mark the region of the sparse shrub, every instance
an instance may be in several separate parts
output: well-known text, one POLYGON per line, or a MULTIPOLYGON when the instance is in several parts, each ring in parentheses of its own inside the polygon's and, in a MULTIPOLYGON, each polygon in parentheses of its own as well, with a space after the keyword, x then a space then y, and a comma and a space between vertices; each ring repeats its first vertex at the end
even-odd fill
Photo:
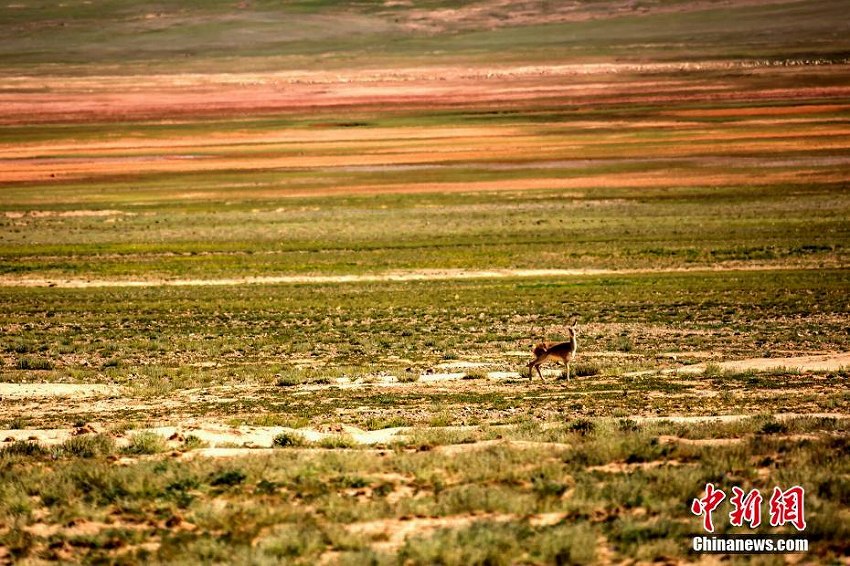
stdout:
POLYGON ((29 555, 36 545, 36 537, 28 530, 12 528, 10 531, 0 536, 0 544, 7 549, 12 558, 11 563, 15 563, 15 558, 23 558, 29 555))
POLYGON ((370 485, 370 481, 364 478, 359 476, 355 476, 343 475, 333 482, 343 488, 351 488, 358 489, 366 487, 370 485))
POLYGON ((580 418, 572 422, 567 425, 568 430, 578 433, 582 436, 585 436, 591 433, 595 430, 595 425, 593 421, 589 419, 584 418, 580 418))
POLYGON ((163 496, 168 499, 173 500, 180 508, 186 508, 195 500, 195 496, 192 492, 200 487, 200 483, 195 477, 185 477, 174 481, 168 484, 164 489, 163 496))
POLYGON ((303 383, 302 377, 294 374, 289 374, 278 377, 280 378, 276 382, 276 386, 281 387, 291 387, 299 385, 303 383))
POLYGON ((106 456, 115 453, 115 441, 111 436, 103 434, 95 435, 84 435, 72 437, 65 441, 61 446, 61 453, 82 458, 94 458, 100 456, 106 456))
POLYGON ((48 451, 40 444, 34 441, 15 441, 3 447, 0 451, 0 456, 14 456, 37 457, 48 455, 48 451))
POLYGON ((269 495, 275 494, 280 486, 277 482, 270 481, 264 478, 256 483, 255 492, 256 494, 269 495))
POLYGON ((707 363, 703 372, 703 377, 708 378, 718 378, 723 376, 723 371, 719 364, 712 362, 707 363))
POLYGON ((619 336, 615 342, 615 350, 628 353, 633 351, 635 346, 633 340, 628 336, 619 336))
MULTIPOLYGON (((21 518, 26 518, 30 517, 33 509, 33 504, 28 495, 25 486, 18 482, 10 481, 0 484, 0 522, 9 519, 15 520, 21 518)), ((0 539, 0 545, 2 545, 2 539, 0 539)))
POLYGON ((185 450, 193 450, 203 448, 209 445, 200 438, 194 435, 189 434, 184 438, 182 449, 185 450))
POLYGON ((128 431, 133 429, 137 427, 136 423, 131 422, 127 421, 118 421, 108 425, 107 430, 110 434, 118 435, 122 435, 128 431))
POLYGON ((358 445, 352 436, 348 434, 340 433, 342 434, 335 434, 322 438, 318 443, 319 446, 323 448, 333 449, 338 448, 353 448, 358 445))
POLYGON ((443 411, 433 415, 429 421, 429 426, 434 427, 442 427, 449 426, 453 424, 453 418, 451 414, 447 411, 443 411))
POLYGON ((9 430, 20 430, 26 428, 29 421, 26 417, 18 416, 12 419, 7 425, 9 430))
POLYGON ((280 560, 311 556, 316 558, 326 550, 329 541, 323 530, 312 521, 308 520, 290 524, 289 523, 276 526, 273 535, 262 540, 258 547, 263 554, 280 560))
POLYGON ((45 371, 54 369, 55 365, 49 360, 37 357, 28 356, 19 359, 16 365, 17 369, 22 370, 26 370, 45 371))
POLYGON ((773 419, 770 419, 762 425, 759 432, 763 434, 782 434, 786 433, 788 429, 786 425, 773 419))
POLYGON ((840 555, 846 554, 846 541, 850 539, 850 523, 846 519, 846 505, 838 504, 832 501, 821 503, 819 511, 807 517, 806 536, 819 541, 818 545, 822 548, 829 546, 840 555))
POLYGON ((408 419, 402 416, 397 415, 386 417, 376 416, 371 416, 367 418, 364 424, 365 428, 369 430, 379 430, 384 429, 409 426, 411 423, 408 419))
POLYGON ((145 455, 161 453, 167 449, 167 445, 162 436, 151 432, 141 432, 133 435, 130 439, 130 444, 122 449, 122 452, 129 455, 145 455))
POLYGON ((252 426, 272 427, 277 426, 296 429, 309 426, 309 419, 299 415, 272 413, 261 413, 252 417, 247 421, 240 420, 234 424, 227 423, 231 426, 237 427, 246 424, 252 426))
POLYGON ((481 370, 473 370, 466 373, 463 378, 465 380, 474 380, 487 379, 487 373, 481 370))
POLYGON ((64 506, 70 494, 76 494, 85 502, 98 506, 109 505, 126 498, 154 498, 159 492, 155 482, 146 480, 143 472, 139 469, 116 467, 110 463, 99 459, 84 461, 77 459, 70 459, 66 465, 64 473, 56 478, 60 480, 54 485, 42 489, 42 498, 47 506, 64 506))
POLYGON ((31 353, 36 351, 35 347, 31 343, 23 341, 16 341, 13 345, 8 348, 7 347, 7 351, 11 351, 15 353, 22 354, 26 354, 31 353))
POLYGON ((611 534, 609 540, 615 541, 625 549, 630 554, 649 544, 661 540, 675 540, 686 536, 689 526, 685 523, 668 519, 662 519, 651 522, 645 522, 637 519, 620 516, 611 524, 611 534))
POLYGON ((479 521, 463 529, 440 529, 431 536, 417 536, 408 538, 398 554, 399 563, 426 564, 474 564, 496 566, 506 566, 517 562, 524 551, 523 547, 532 534, 531 528, 524 524, 510 523, 503 524, 486 521, 479 521))
POLYGON ((417 382, 420 378, 420 374, 417 372, 406 372, 401 374, 397 378, 398 382, 403 383, 408 383, 417 382))
POLYGON ((231 487, 242 484, 248 476, 243 471, 236 469, 231 470, 223 470, 212 475, 209 482, 211 486, 222 487, 231 487))
POLYGON ((532 542, 531 549, 532 556, 540 556, 543 563, 563 565, 576 564, 590 564, 595 563, 598 534, 586 523, 577 524, 564 524, 558 525, 544 533, 532 542))
POLYGON ((382 481, 373 486, 373 492, 374 496, 380 498, 385 497, 391 493, 395 491, 396 487, 394 483, 386 481, 382 481))
POLYGON ((561 482, 550 479, 543 474, 536 474, 532 479, 532 490, 537 496, 542 498, 551 497, 560 497, 567 491, 568 487, 567 485, 561 482))
POLYGON ((165 486, 165 492, 167 493, 187 491, 199 488, 201 484, 195 477, 186 477, 174 481, 165 486))
POLYGON ((571 369, 575 377, 589 377, 599 375, 602 370, 598 363, 592 362, 579 362, 572 365, 571 369))
POLYGON ((281 432, 273 438, 273 447, 298 447, 307 445, 307 441, 302 434, 289 432, 281 432))

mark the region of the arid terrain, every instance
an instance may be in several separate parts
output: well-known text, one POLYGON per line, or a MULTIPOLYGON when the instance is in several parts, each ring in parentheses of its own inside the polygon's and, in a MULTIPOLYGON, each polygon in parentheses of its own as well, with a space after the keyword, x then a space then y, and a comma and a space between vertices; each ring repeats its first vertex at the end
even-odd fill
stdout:
POLYGON ((444 1, 135 3, 112 0, 100 3, 8 3, 0 11, 0 563, 468 564, 847 563, 850 514, 850 27, 843 2, 660 0, 609 2, 444 1), (726 502, 714 513, 719 534, 797 535, 809 540, 808 552, 770 555, 695 554, 690 547, 703 522, 689 510, 709 482, 726 491, 804 487, 807 526, 733 527, 726 502), (561 366, 544 366, 542 379, 528 377, 531 347, 542 339, 562 339, 578 317, 578 352, 568 381, 561 366))

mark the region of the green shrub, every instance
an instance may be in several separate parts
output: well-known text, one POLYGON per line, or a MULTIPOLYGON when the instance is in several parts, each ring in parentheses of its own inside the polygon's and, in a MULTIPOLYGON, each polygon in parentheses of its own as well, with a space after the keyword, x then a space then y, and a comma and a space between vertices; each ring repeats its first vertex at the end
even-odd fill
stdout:
POLYGON ((103 434, 95 435, 84 435, 72 437, 65 441, 61 446, 61 453, 71 456, 83 458, 92 458, 100 456, 107 456, 115 452, 115 441, 111 436, 103 434))
POLYGON ((318 443, 319 447, 332 449, 337 448, 353 448, 357 447, 357 443, 351 435, 343 433, 335 434, 322 438, 318 443))
POLYGON ((160 435, 150 432, 141 432, 133 435, 130 439, 130 444, 122 449, 122 453, 130 455, 145 455, 161 453, 167 449, 166 441, 160 435))
POLYGON ((615 345, 615 349, 618 351, 627 353, 633 351, 635 346, 633 340, 628 336, 619 336, 616 340, 615 345))
POLYGON ((296 447, 305 446, 307 442, 304 436, 298 433, 282 432, 274 437, 273 442, 273 447, 296 447))
POLYGON ((191 450, 203 448, 208 446, 208 444, 200 438, 194 435, 189 434, 185 437, 183 441, 183 445, 181 448, 184 450, 191 450))
POLYGON ((441 529, 431 536, 420 536, 409 538, 398 553, 399 564, 468 564, 497 566, 502 565, 507 566, 518 562, 524 551, 523 545, 528 537, 528 527, 522 524, 503 524, 486 521, 478 521, 464 529, 441 529))
POLYGON ((563 565, 574 564, 595 564, 598 535, 588 523, 579 524, 560 524, 544 531, 531 541, 530 553, 532 557, 539 558, 543 563, 563 565))
POLYGON ((17 456, 36 457, 48 455, 48 450, 46 449, 39 443, 34 441, 15 441, 0 449, 0 456, 17 456))
POLYGON ((579 362, 571 365, 572 374, 576 377, 589 377, 599 375, 602 371, 600 366, 594 362, 579 362))
POLYGON ((248 476, 243 471, 236 469, 231 470, 223 470, 212 475, 209 482, 211 486, 224 487, 231 487, 242 484, 248 476))
POLYGON ((20 416, 16 416, 7 424, 8 430, 20 430, 26 428, 29 421, 29 419, 25 417, 20 416))
POLYGON ((567 425, 568 430, 579 433, 580 435, 585 436, 591 433, 595 430, 595 424, 592 420, 584 418, 580 418, 572 422, 567 425))
POLYGON ((759 432, 763 434, 782 434, 787 432, 788 428, 785 424, 777 421, 773 419, 770 419, 762 425, 759 432))
POLYGON ((487 373, 481 370, 473 370, 468 372, 464 375, 463 380, 474 380, 487 379, 487 373))
POLYGON ((280 376, 276 382, 276 386, 281 387, 291 387, 301 385, 304 381, 302 377, 298 375, 291 374, 280 376))
POLYGON ((28 370, 45 371, 54 369, 55 365, 49 360, 43 358, 27 356, 19 359, 16 365, 17 369, 22 370, 28 370))

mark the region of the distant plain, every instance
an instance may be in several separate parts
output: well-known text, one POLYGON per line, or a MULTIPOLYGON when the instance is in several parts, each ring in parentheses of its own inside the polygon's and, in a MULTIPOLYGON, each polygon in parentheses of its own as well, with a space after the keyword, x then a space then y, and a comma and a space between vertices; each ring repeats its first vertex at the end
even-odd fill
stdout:
POLYGON ((747 1, 533 2, 159 2, 155 6, 114 0, 95 3, 9 3, 0 12, 0 430, 0 562, 429 564, 684 563, 700 559, 687 550, 701 523, 688 509, 707 482, 769 492, 775 486, 806 486, 809 554, 730 558, 732 562, 839 562, 848 553, 850 387, 850 270, 850 29, 844 2, 747 1), (569 382, 558 367, 529 382, 525 368, 534 340, 562 337, 574 317, 579 317, 579 353, 569 382))

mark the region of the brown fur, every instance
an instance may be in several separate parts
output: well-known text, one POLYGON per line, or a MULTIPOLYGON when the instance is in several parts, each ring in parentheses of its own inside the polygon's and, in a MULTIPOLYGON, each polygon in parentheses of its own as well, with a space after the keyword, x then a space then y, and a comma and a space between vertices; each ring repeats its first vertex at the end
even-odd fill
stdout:
POLYGON ((577 349, 575 322, 568 329, 570 335, 570 339, 566 341, 557 343, 553 342, 541 342, 534 347, 532 352, 535 357, 527 366, 529 369, 529 379, 531 380, 533 376, 533 371, 536 370, 541 380, 543 380, 542 374, 540 370, 540 366, 548 361, 561 362, 566 365, 567 380, 570 381, 570 369, 569 364, 575 356, 577 349))

